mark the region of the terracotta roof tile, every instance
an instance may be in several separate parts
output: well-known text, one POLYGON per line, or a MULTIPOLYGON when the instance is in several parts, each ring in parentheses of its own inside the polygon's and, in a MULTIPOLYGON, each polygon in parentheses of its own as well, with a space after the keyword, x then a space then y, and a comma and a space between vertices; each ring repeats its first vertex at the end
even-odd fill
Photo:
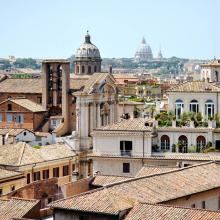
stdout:
POLYGON ((64 144, 56 144, 43 146, 39 149, 34 148, 23 142, 19 142, 15 144, 4 145, 0 146, 0 164, 15 166, 18 166, 30 164, 44 162, 52 160, 60 159, 68 157, 71 157, 76 155, 74 152, 69 149, 69 147, 64 144))
POLYGON ((149 125, 152 125, 152 121, 142 118, 134 118, 136 119, 123 120, 119 122, 118 122, 94 129, 94 134, 96 130, 97 131, 118 131, 116 132, 125 131, 146 131, 151 132, 152 130, 152 126, 149 125))
POLYGON ((135 202, 148 203, 154 204, 163 202, 190 195, 220 187, 220 177, 219 172, 220 168, 220 164, 212 162, 208 162, 190 167, 183 168, 165 173, 152 175, 151 176, 135 178, 121 182, 108 185, 104 187, 81 194, 65 199, 57 201, 51 204, 52 207, 61 208, 84 211, 105 213, 112 214, 118 214, 123 210, 133 207, 135 202))
POLYGON ((105 175, 96 175, 94 179, 91 184, 94 186, 104 186, 109 184, 118 182, 133 178, 133 177, 116 176, 105 175))
POLYGON ((173 87, 170 89, 166 91, 169 92, 207 92, 205 93, 212 92, 220 92, 220 87, 212 83, 210 83, 202 81, 194 81, 190 82, 186 82, 173 87))
POLYGON ((0 83, 0 93, 35 93, 39 94, 42 93, 42 80, 39 78, 35 79, 6 79, 1 82, 0 83))
POLYGON ((15 171, 5 169, 1 168, 0 169, 0 181, 3 179, 7 178, 12 177, 22 176, 22 173, 15 171))
POLYGON ((44 109, 43 109, 42 105, 40 105, 28 99, 22 98, 18 98, 16 99, 7 99, 10 101, 29 110, 32 112, 39 112, 48 111, 44 109))
POLYGON ((0 200, 0 220, 11 220, 14 218, 20 218, 25 217, 26 214, 30 211, 36 206, 38 205, 39 201, 37 200, 23 199, 17 198, 13 198, 9 200, 0 200))
POLYGON ((145 166, 143 167, 142 167, 140 171, 137 173, 136 177, 139 177, 152 175, 156 174, 163 173, 174 170, 179 169, 179 168, 160 166, 155 167, 151 166, 145 166))
POLYGON ((196 219, 203 220, 213 220, 220 219, 220 212, 218 211, 213 211, 197 209, 194 209, 182 207, 178 207, 165 205, 160 205, 144 204, 138 203, 140 204, 135 205, 128 214, 125 218, 125 220, 141 220, 145 219, 156 220, 162 220, 160 219, 167 220, 181 219, 188 220, 196 219))

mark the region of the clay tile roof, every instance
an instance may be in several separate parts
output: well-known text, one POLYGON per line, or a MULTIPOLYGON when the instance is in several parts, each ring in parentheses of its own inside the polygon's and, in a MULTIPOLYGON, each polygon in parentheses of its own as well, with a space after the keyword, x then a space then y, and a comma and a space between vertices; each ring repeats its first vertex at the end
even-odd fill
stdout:
POLYGON ((88 77, 87 75, 83 77, 78 75, 75 75, 71 77, 70 80, 70 89, 74 90, 75 91, 79 90, 83 90, 83 88, 84 88, 86 84, 88 79, 89 79, 89 75, 88 77))
POLYGON ((4 135, 8 134, 9 136, 13 136, 14 137, 23 132, 24 131, 26 130, 24 129, 19 129, 21 128, 16 129, 4 128, 0 128, 0 135, 4 135))
POLYGON ((15 99, 7 99, 14 103, 27 109, 31 111, 32 112, 39 112, 48 111, 46 110, 41 106, 43 105, 40 105, 28 99, 22 98, 19 98, 15 99))
POLYGON ((0 93, 35 93, 39 94, 42 93, 42 80, 38 78, 36 79, 6 79, 1 82, 0 83, 0 93))
POLYGON ((112 79, 113 83, 115 81, 113 77, 112 78, 111 74, 107 73, 94 73, 87 81, 85 86, 83 90, 84 93, 89 93, 93 91, 95 85, 98 84, 102 83, 102 81, 104 81, 107 77, 108 76, 112 79))
POLYGON ((145 219, 156 220, 162 220, 160 219, 167 220, 181 219, 188 220, 196 219, 203 220, 213 220, 220 219, 220 212, 218 211, 212 211, 199 209, 195 209, 183 207, 179 207, 164 205, 160 205, 144 204, 138 203, 140 204, 135 205, 128 214, 125 218, 125 220, 141 220, 145 219))
POLYGON ((38 205, 39 201, 38 200, 34 200, 17 198, 13 198, 9 200, 0 200, 0 220, 11 220, 15 218, 20 218, 25 217, 25 215, 38 205))
POLYGON ((142 167, 140 171, 137 173, 136 177, 139 177, 152 175, 166 172, 178 169, 180 168, 169 167, 161 166, 154 167, 152 166, 145 166, 143 167, 142 167))
POLYGON ((22 176, 22 173, 15 171, 5 169, 1 168, 0 169, 0 183, 1 181, 2 180, 8 178, 20 176, 22 176))
POLYGON ((218 92, 220 91, 220 87, 219 87, 216 85, 215 84, 201 81, 193 81, 191 82, 186 82, 173 87, 170 89, 166 91, 169 92, 218 92))
POLYGON ((43 146, 39 149, 34 148, 23 142, 19 142, 15 144, 4 145, 0 146, 0 164, 12 166, 18 166, 49 161, 69 157, 75 156, 75 153, 69 149, 69 147, 64 144, 56 144, 43 146))
POLYGON ((96 186, 102 186, 109 185, 109 184, 118 182, 133 178, 133 177, 116 176, 107 175, 96 175, 93 181, 92 181, 91 185, 96 186))
POLYGON ((135 201, 136 202, 155 204, 160 203, 205 191, 220 187, 220 177, 219 173, 220 169, 220 164, 213 162, 211 162, 200 164, 164 173, 151 175, 152 176, 134 178, 121 182, 108 185, 104 187, 61 200, 52 203, 50 207, 70 209, 82 211, 95 212, 110 214, 118 214, 122 211, 134 206, 135 201), (113 208, 114 201, 120 201, 114 206, 113 208))
POLYGON ((152 124, 152 121, 142 118, 134 118, 136 119, 122 120, 122 121, 107 125, 107 126, 100 127, 96 129, 93 130, 95 131, 150 131, 148 132, 152 131, 152 127, 148 126, 152 124))

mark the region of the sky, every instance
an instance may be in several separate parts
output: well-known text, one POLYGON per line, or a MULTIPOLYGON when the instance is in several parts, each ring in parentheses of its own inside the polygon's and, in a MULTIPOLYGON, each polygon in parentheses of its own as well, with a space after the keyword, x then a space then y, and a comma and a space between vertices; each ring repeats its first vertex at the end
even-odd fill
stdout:
POLYGON ((103 58, 133 57, 135 52, 139 45, 143 36, 146 38, 147 43, 151 46, 154 56, 157 56, 160 46, 164 57, 170 57, 175 56, 183 58, 200 59, 211 59, 215 56, 220 59, 220 1, 218 0, 0 0, 0 57, 5 57, 12 55, 19 57, 46 58, 67 58, 74 54, 76 50, 84 41, 84 36, 88 29, 91 36, 91 42, 98 47, 103 58))

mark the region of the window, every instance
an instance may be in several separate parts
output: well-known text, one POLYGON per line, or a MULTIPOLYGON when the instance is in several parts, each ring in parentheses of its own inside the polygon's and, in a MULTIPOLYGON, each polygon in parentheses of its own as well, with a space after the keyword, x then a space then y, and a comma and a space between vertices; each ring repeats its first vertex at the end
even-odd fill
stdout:
POLYGON ((202 209, 205 209, 206 207, 206 205, 205 201, 202 201, 202 209))
POLYGON ((98 71, 97 70, 96 65, 94 68, 94 72, 98 71))
POLYGON ((161 150, 169 150, 170 148, 170 140, 169 136, 165 135, 161 136, 161 150))
POLYGON ((175 103, 175 114, 177 119, 179 119, 181 115, 183 112, 184 106, 183 101, 179 99, 179 101, 178 99, 175 103))
POLYGON ((40 180, 40 171, 36 171, 38 172, 34 172, 34 181, 36 181, 40 180))
POLYGON ((13 122, 13 115, 11 114, 7 114, 7 122, 9 123, 13 122))
POLYGON ((89 218, 90 217, 86 216, 79 215, 79 220, 89 220, 89 218))
POLYGON ((57 168, 53 168, 53 177, 59 177, 59 167, 55 167, 57 168))
POLYGON ((91 66, 88 66, 88 72, 90 75, 91 71, 91 66))
POLYGON ((2 114, 0 114, 0 122, 2 122, 2 118, 3 120, 2 115, 2 114))
POLYGON ((187 153, 188 151, 188 140, 186 136, 185 135, 181 135, 178 140, 179 150, 180 153, 187 153))
POLYGON ((11 187, 11 191, 14 191, 15 189, 15 185, 12 185, 11 187))
POLYGON ((190 112, 198 113, 199 111, 199 104, 197 100, 192 100, 190 103, 190 112))
POLYGON ((77 71, 75 72, 79 73, 79 66, 77 66, 77 71))
POLYGON ((195 204, 193 204, 192 203, 191 208, 195 208, 195 204))
POLYGON ((208 117, 208 119, 214 116, 214 104, 212 100, 207 100, 205 104, 205 115, 207 119, 208 117))
POLYGON ((129 173, 130 171, 130 163, 123 163, 123 173, 129 173))
POLYGON ((24 122, 24 118, 22 114, 18 115, 16 117, 16 123, 22 124, 24 122))
POLYGON ((3 190, 4 189, 0 188, 0 196, 4 195, 3 194, 3 190))
POLYGON ((82 66, 82 73, 85 73, 85 68, 86 67, 82 66))
POLYGON ((67 165, 65 166, 63 166, 63 176, 65 176, 69 175, 69 166, 67 165))
POLYGON ((124 156, 131 156, 132 148, 132 141, 120 141, 120 147, 121 155, 124 156))
POLYGON ((196 140, 197 146, 196 144, 197 150, 197 152, 200 152, 206 145, 206 140, 204 136, 198 136, 196 140))
POLYGON ((43 170, 43 179, 49 179, 49 169, 45 170, 43 170))
POLYGON ((28 173, 27 176, 27 184, 31 183, 30 182, 30 173, 28 173))
POLYGON ((42 102, 42 97, 37 97, 37 103, 41 104, 42 102))
POLYGON ((48 204, 49 204, 54 200, 52 198, 48 198, 48 204))
POLYGON ((25 137, 27 134, 26 130, 23 134, 25 137))
POLYGON ((75 167, 76 168, 74 163, 73 165, 72 163, 72 171, 75 171, 75 167))
POLYGON ((12 111, 12 104, 8 104, 8 109, 6 110, 11 111, 12 111))

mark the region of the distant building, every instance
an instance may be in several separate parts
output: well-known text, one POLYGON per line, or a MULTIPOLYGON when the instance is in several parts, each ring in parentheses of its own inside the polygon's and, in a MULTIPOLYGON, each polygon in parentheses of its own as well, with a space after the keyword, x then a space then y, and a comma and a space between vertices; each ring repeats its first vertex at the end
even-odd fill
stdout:
POLYGON ((135 57, 134 57, 136 61, 141 62, 145 62, 153 59, 153 56, 151 48, 146 42, 145 38, 143 37, 142 41, 140 45, 135 54, 135 57))
POLYGON ((215 82, 219 83, 220 81, 220 60, 215 59, 209 62, 210 63, 202 64, 201 67, 201 79, 204 80, 208 81, 209 82, 215 82))
POLYGON ((86 74, 91 75, 96 72, 101 72, 101 58, 99 50, 95 45, 91 43, 90 36, 87 30, 87 33, 85 37, 85 41, 77 50, 75 56, 75 74, 86 75, 86 74))

